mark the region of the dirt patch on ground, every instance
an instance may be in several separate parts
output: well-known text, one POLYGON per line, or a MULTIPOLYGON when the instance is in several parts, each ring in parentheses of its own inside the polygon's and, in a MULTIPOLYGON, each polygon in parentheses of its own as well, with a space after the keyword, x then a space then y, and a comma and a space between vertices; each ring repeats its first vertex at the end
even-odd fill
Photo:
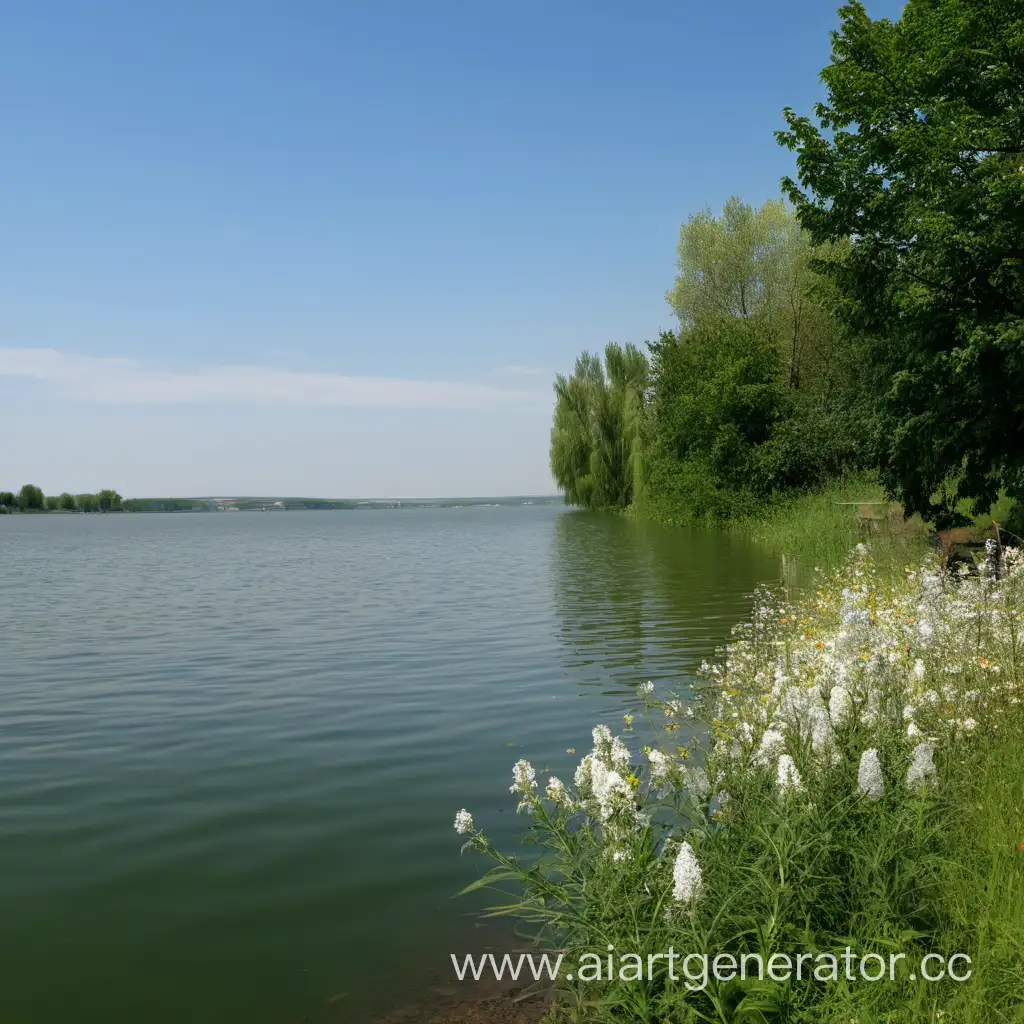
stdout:
POLYGON ((376 1024, 540 1024, 549 1008, 541 993, 523 999, 524 990, 520 987, 493 982, 456 983, 437 986, 415 1004, 397 1010, 379 1020, 376 1024))

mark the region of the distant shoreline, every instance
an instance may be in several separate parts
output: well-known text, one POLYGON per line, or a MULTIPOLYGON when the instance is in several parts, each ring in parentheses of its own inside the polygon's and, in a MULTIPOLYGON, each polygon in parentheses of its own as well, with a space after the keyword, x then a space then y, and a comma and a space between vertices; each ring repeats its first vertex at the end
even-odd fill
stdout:
POLYGON ((122 499, 118 507, 106 509, 88 509, 0 507, 0 512, 19 515, 68 515, 126 513, 190 513, 321 511, 398 510, 430 508, 509 507, 528 505, 560 505, 565 502, 561 495, 524 495, 516 496, 424 499, 341 499, 281 497, 179 498, 146 498, 122 499))

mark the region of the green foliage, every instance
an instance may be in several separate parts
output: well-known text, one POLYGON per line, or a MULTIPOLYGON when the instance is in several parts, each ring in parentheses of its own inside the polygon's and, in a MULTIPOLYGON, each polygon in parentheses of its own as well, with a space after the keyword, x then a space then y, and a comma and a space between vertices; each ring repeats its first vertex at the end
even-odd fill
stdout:
MULTIPOLYGON (((696 324, 679 339, 665 332, 652 347, 653 379, 651 413, 656 425, 659 454, 684 464, 690 462, 709 478, 719 490, 758 493, 770 489, 770 481, 764 478, 764 460, 759 457, 762 446, 770 441, 775 424, 781 416, 787 393, 773 340, 744 319, 714 319, 696 324)), ((708 510, 727 515, 726 509, 708 510)))
POLYGON ((1024 494, 1024 210, 1024 10, 1017 0, 909 0, 899 21, 871 20, 859 2, 841 8, 842 28, 833 35, 832 64, 822 72, 828 99, 814 108, 816 122, 787 110, 788 131, 777 133, 781 142, 798 153, 799 183, 787 178, 783 185, 815 243, 844 240, 843 253, 818 267, 836 283, 836 310, 848 326, 870 337, 869 358, 885 384, 877 404, 875 451, 885 485, 911 511, 919 511, 942 524, 956 521, 955 503, 969 497, 979 510, 993 502, 1000 487, 1019 500, 1024 494))
POLYGON ((45 499, 42 491, 39 487, 29 484, 24 484, 20 490, 18 496, 18 504, 22 512, 43 510, 45 505, 45 499))
POLYGON ((100 511, 106 511, 119 510, 121 507, 122 496, 112 489, 104 489, 99 492, 97 496, 97 501, 100 511))
MULTIPOLYGON (((123 509, 121 494, 112 489, 105 489, 95 494, 84 493, 76 496, 64 491, 60 496, 44 496, 40 488, 33 485, 24 485, 16 497, 12 492, 0 492, 0 505, 10 508, 16 504, 23 511, 73 511, 78 510, 84 512, 118 511, 123 509)), ((186 508, 193 503, 187 503, 186 508)))
POLYGON ((697 691, 669 700, 641 693, 652 740, 643 753, 601 725, 572 785, 538 783, 527 761, 514 766, 513 787, 530 816, 527 839, 540 853, 523 860, 496 849, 463 812, 455 824, 496 867, 472 888, 492 887, 502 895, 491 913, 514 916, 542 946, 565 952, 552 1021, 753 1024, 906 1024, 1019 1020, 1024 968, 1020 940, 1024 909, 1017 844, 1024 833, 1022 711, 1015 692, 1024 682, 1024 565, 1007 559, 997 580, 985 572, 951 581, 929 564, 884 570, 862 555, 839 571, 818 576, 813 597, 793 603, 767 591, 697 691), (671 948, 681 954, 807 958, 802 978, 717 980, 698 963, 676 962, 673 980, 664 956, 671 948), (928 954, 970 957, 971 981, 924 981, 917 967, 928 954), (879 956, 892 980, 846 979, 841 957, 848 947, 854 957, 879 956), (618 973, 582 976, 577 964, 605 963, 612 949, 618 973), (834 980, 813 970, 831 955, 841 960, 834 980), (676 733, 689 725, 694 707, 703 732, 676 733))
MULTIPOLYGON (((731 521, 730 528, 767 547, 795 559, 794 568, 800 579, 806 579, 808 570, 816 566, 831 566, 840 564, 854 545, 865 538, 857 516, 859 503, 885 502, 884 490, 873 473, 861 472, 830 480, 811 490, 790 492, 772 503, 731 521)), ((881 564, 902 563, 910 555, 924 552, 929 534, 918 516, 904 521, 895 505, 871 541, 873 558, 881 564)))
POLYGON ((764 344, 772 346, 791 387, 797 388, 805 374, 819 372, 830 346, 833 329, 828 316, 812 296, 817 283, 810 267, 812 251, 809 237, 781 200, 770 200, 757 210, 733 196, 727 201, 719 218, 707 210, 690 218, 681 228, 675 285, 665 296, 684 329, 739 320, 753 324, 764 344))
POLYGON ((651 384, 646 423, 647 485, 637 499, 640 511, 664 520, 693 523, 751 516, 781 494, 813 486, 864 464, 869 422, 863 413, 862 393, 872 389, 859 352, 858 338, 827 313, 830 283, 811 269, 812 261, 835 258, 838 246, 813 250, 808 236, 780 201, 767 203, 758 211, 733 198, 717 219, 705 210, 681 227, 677 280, 668 298, 682 325, 677 333, 663 332, 651 349, 651 384))
POLYGON ((139 498, 122 500, 121 506, 124 511, 137 512, 149 512, 182 511, 204 507, 202 502, 189 499, 169 498, 139 498))
POLYGON ((578 359, 571 377, 558 376, 555 381, 556 404, 553 418, 550 455, 552 472, 568 503, 591 507, 625 508, 643 484, 642 436, 648 366, 645 356, 634 345, 608 344, 603 367, 599 357, 585 352, 578 359))

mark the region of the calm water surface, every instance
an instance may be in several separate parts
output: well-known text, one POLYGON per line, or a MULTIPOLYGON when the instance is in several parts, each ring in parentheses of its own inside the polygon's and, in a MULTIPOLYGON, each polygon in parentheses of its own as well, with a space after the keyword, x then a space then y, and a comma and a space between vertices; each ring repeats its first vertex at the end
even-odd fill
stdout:
POLYGON ((18 516, 0 518, 0 1018, 5 1024, 358 1021, 450 975, 448 955, 490 941, 454 893, 485 866, 470 854, 460 858, 453 813, 465 805, 492 837, 513 845, 523 829, 508 789, 512 761, 522 756, 569 777, 596 721, 620 722, 626 700, 640 681, 681 685, 748 611, 751 588, 778 575, 775 558, 732 537, 661 529, 616 517, 536 505, 519 507, 224 515, 18 516))

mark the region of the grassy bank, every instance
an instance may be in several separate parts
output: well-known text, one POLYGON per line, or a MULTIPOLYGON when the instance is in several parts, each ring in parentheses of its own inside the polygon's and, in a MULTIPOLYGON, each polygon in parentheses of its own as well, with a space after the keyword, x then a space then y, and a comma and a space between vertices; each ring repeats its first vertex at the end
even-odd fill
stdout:
POLYGON ((518 762, 511 779, 541 858, 524 862, 493 847, 463 813, 456 823, 471 848, 498 862, 481 884, 504 891, 496 912, 520 917, 540 944, 565 952, 552 1020, 643 1022, 944 1022, 1019 1021, 1024 1015, 1024 811, 1024 703, 1024 564, 1015 552, 953 577, 933 564, 878 564, 863 550, 839 569, 820 573, 808 599, 786 604, 777 592, 761 593, 752 621, 740 627, 696 694, 641 693, 635 720, 648 723, 642 738, 629 721, 620 737, 602 724, 571 786, 554 778, 539 784, 531 764, 518 762), (730 963, 746 965, 748 977, 729 976, 730 963))
MULTIPOLYGON (((916 515, 904 520, 900 506, 888 500, 875 474, 861 473, 834 480, 812 490, 784 494, 760 503, 738 496, 728 516, 693 517, 682 502, 642 499, 627 511, 633 517, 650 519, 672 526, 696 526, 730 531, 793 558, 806 567, 832 567, 842 564, 853 547, 861 541, 870 540, 874 562, 882 567, 924 557, 934 539, 933 530, 916 515), (862 522, 861 511, 868 511, 877 518, 870 524, 862 522)), ((971 516, 968 502, 961 503, 959 510, 972 521, 978 539, 991 532, 994 519, 1018 533, 1024 533, 1014 502, 1003 496, 983 515, 971 516)))
POLYGON ((784 554, 794 557, 807 566, 834 566, 842 563, 853 546, 866 538, 859 516, 861 505, 871 504, 880 519, 871 537, 877 561, 902 560, 923 552, 926 548, 929 531, 917 516, 905 521, 896 506, 886 503, 884 491, 873 474, 861 473, 834 480, 812 490, 779 495, 770 500, 754 501, 748 496, 737 494, 734 500, 718 500, 715 508, 728 509, 728 514, 698 515, 684 501, 644 495, 627 512, 633 517, 653 520, 668 526, 695 526, 703 528, 728 530, 784 554))
POLYGON ((879 563, 902 562, 908 558, 923 554, 928 544, 928 530, 917 515, 904 522, 899 507, 887 503, 883 489, 871 474, 859 474, 831 482, 816 490, 779 499, 757 511, 727 522, 725 527, 782 553, 792 554, 805 565, 829 567, 841 564, 858 542, 870 538, 874 560, 879 563), (870 505, 877 516, 875 533, 867 537, 859 517, 861 505, 870 505))

